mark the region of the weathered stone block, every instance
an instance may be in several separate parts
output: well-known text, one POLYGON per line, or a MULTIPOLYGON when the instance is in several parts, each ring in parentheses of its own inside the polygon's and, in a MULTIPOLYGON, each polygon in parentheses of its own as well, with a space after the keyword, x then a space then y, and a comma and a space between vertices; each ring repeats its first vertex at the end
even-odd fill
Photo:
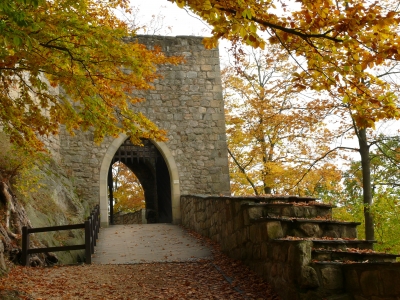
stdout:
POLYGON ((326 267, 321 269, 321 278, 322 284, 325 289, 336 290, 343 289, 344 282, 343 279, 343 275, 341 269, 338 267, 328 266, 326 267))
POLYGON ((271 239, 275 239, 284 237, 283 231, 281 226, 281 222, 277 221, 275 222, 268 222, 267 225, 268 238, 271 239))
POLYGON ((188 73, 187 71, 186 77, 189 78, 196 78, 198 77, 198 73, 195 71, 189 71, 188 73))
POLYGON ((321 237, 322 235, 322 231, 320 228, 319 224, 311 223, 304 223, 299 225, 300 228, 307 237, 321 237))
POLYGON ((378 272, 372 271, 373 270, 369 270, 362 272, 360 276, 360 283, 362 294, 366 296, 378 296, 380 293, 379 289, 378 272))
POLYGON ((250 219, 257 219, 262 217, 263 216, 263 212, 261 208, 259 207, 249 207, 247 211, 250 219))
POLYGON ((257 226, 255 225, 251 225, 249 228, 249 239, 252 243, 256 243, 258 241, 259 237, 258 238, 259 234, 259 230, 257 226))
POLYGON ((309 264, 311 260, 312 241, 303 241, 301 242, 296 243, 293 253, 295 264, 297 266, 304 266, 309 264))
POLYGON ((305 289, 312 288, 316 288, 320 286, 320 284, 317 273, 314 268, 313 268, 309 266, 304 266, 301 270, 299 282, 301 288, 307 288, 305 289))
POLYGON ((383 291, 382 289, 382 294, 389 296, 399 296, 400 298, 400 269, 394 270, 389 269, 387 270, 384 269, 379 272, 379 282, 380 280, 383 291))

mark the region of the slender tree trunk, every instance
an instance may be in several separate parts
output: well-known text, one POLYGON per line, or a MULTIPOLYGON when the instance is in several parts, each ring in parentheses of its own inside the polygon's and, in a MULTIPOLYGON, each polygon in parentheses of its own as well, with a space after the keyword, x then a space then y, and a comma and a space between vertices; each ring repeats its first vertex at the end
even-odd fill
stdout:
POLYGON ((228 147, 228 152, 229 154, 232 158, 242 174, 244 174, 245 177, 249 184, 251 185, 256 196, 260 195, 259 194, 255 185, 252 180, 248 176, 245 169, 241 166, 232 153, 228 147))
POLYGON ((272 188, 268 186, 265 186, 264 184, 264 193, 267 194, 272 194, 272 188))
POLYGON ((372 203, 372 195, 371 174, 369 148, 366 135, 366 129, 360 129, 359 132, 358 138, 360 149, 362 173, 363 191, 364 216, 365 220, 365 234, 366 240, 374 240, 374 228, 373 217, 370 210, 372 203))
POLYGON ((262 142, 263 160, 263 169, 262 173, 263 185, 263 189, 265 194, 272 194, 272 188, 267 182, 266 178, 270 173, 270 169, 266 166, 268 162, 272 162, 273 157, 274 145, 272 142, 270 145, 270 147, 268 151, 268 155, 266 154, 267 152, 267 148, 266 143, 264 135, 261 140, 262 142))

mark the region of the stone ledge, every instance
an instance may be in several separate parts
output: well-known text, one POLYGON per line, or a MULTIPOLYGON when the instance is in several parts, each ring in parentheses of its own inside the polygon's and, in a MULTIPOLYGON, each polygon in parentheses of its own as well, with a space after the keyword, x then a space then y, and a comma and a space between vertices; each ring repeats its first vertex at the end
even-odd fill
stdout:
POLYGON ((322 203, 313 203, 311 204, 307 203, 307 205, 297 205, 298 202, 274 202, 270 203, 247 203, 243 204, 243 206, 256 207, 267 207, 271 206, 273 207, 278 206, 289 207, 293 206, 298 207, 313 207, 332 208, 336 208, 336 206, 334 205, 322 203))
POLYGON ((351 225, 356 226, 361 225, 361 222, 348 222, 336 220, 324 219, 311 219, 303 218, 305 219, 295 218, 291 218, 281 217, 283 218, 275 217, 263 217, 259 218, 250 220, 253 222, 275 221, 287 222, 296 223, 319 223, 330 224, 347 225, 351 225))
POLYGON ((376 252, 372 252, 370 249, 371 252, 362 252, 363 250, 356 251, 342 250, 338 250, 334 249, 330 250, 324 249, 312 249, 312 259, 318 261, 340 261, 347 262, 345 261, 360 262, 394 262, 399 255, 376 252))

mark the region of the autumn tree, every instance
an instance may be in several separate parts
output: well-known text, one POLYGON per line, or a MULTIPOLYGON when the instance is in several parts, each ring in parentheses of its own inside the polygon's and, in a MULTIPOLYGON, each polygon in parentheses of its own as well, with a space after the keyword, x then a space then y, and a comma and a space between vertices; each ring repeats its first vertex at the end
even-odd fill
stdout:
POLYGON ((228 142, 228 149, 231 159, 231 177, 233 193, 248 194, 269 194, 274 193, 316 196, 322 185, 326 188, 333 188, 340 180, 340 173, 333 164, 326 162, 313 168, 311 172, 307 170, 309 165, 327 149, 331 134, 323 122, 325 110, 319 107, 325 102, 319 98, 309 101, 301 98, 306 96, 299 93, 297 86, 287 77, 296 67, 278 47, 272 46, 265 52, 253 50, 247 53, 236 45, 231 51, 235 60, 233 64, 223 70, 223 82, 226 111, 228 142))
MULTIPOLYGON (((382 132, 374 126, 384 127, 390 122, 390 117, 383 117, 370 128, 364 127, 357 123, 357 114, 354 113, 354 104, 348 101, 347 97, 340 101, 342 95, 337 95, 335 91, 330 91, 332 106, 328 107, 331 117, 331 125, 335 128, 336 134, 335 142, 329 151, 319 159, 324 159, 331 153, 341 151, 341 158, 353 160, 355 156, 347 153, 351 152, 360 154, 360 179, 362 183, 360 186, 362 190, 362 203, 365 225, 365 236, 367 240, 375 240, 375 225, 379 225, 374 220, 374 194, 373 187, 374 189, 373 179, 375 171, 372 168, 371 162, 377 153, 372 151, 382 142, 382 132), (357 145, 348 142, 352 140, 356 140, 357 145)), ((389 93, 393 94, 393 105, 396 105, 395 111, 399 105, 398 93, 399 89, 398 78, 399 68, 397 62, 392 62, 381 68, 376 71, 376 77, 387 84, 389 93)), ((389 132, 384 133, 389 135, 389 132)), ((379 205, 377 201, 376 205, 379 205)))
POLYGON ((364 189, 363 198, 365 213, 367 239, 374 239, 373 220, 369 210, 372 201, 369 175, 367 129, 372 128, 381 120, 398 119, 400 115, 399 107, 396 103, 398 96, 390 89, 390 84, 377 75, 380 68, 400 60, 398 45, 400 41, 398 30, 400 19, 398 15, 398 3, 385 1, 373 2, 362 0, 342 0, 262 1, 253 0, 247 1, 230 0, 222 2, 218 0, 199 1, 195 0, 174 0, 181 7, 187 7, 196 13, 213 26, 212 37, 205 40, 205 45, 212 48, 221 37, 234 41, 240 40, 256 48, 265 48, 266 41, 280 45, 295 60, 301 56, 307 63, 292 74, 292 79, 305 89, 322 90, 332 94, 332 99, 340 103, 346 103, 360 146, 359 150, 363 168, 363 179, 364 189))
MULTIPOLYGON (((378 242, 376 248, 382 251, 394 251, 398 253, 400 249, 399 247, 400 219, 399 220, 400 205, 398 200, 400 195, 399 182, 400 178, 399 167, 400 150, 398 137, 392 138, 382 135, 376 141, 376 147, 370 152, 371 172, 371 182, 374 201, 371 211, 374 216, 375 231, 378 242)), ((338 207, 335 211, 335 215, 340 218, 346 220, 361 221, 363 214, 363 207, 362 203, 363 193, 362 168, 360 161, 353 161, 347 170, 344 174, 344 192, 342 196, 335 199, 338 207)))
POLYGON ((6 0, 0 2, 0 127, 10 136, 12 141, 38 150, 43 147, 40 137, 58 133, 59 125, 64 125, 72 135, 76 129, 87 130, 93 128, 95 142, 99 141, 106 135, 116 136, 124 131, 138 143, 140 137, 164 139, 166 134, 141 114, 131 109, 132 104, 144 100, 134 96, 135 90, 150 89, 152 81, 160 76, 155 73, 157 65, 168 63, 176 64, 181 60, 175 57, 167 58, 156 46, 152 51, 133 41, 134 30, 117 18, 114 12, 116 8, 127 11, 128 3, 122 0, 110 1, 79 0, 75 1, 61 0, 6 0))
POLYGON ((112 165, 113 181, 113 189, 114 187, 113 197, 115 202, 114 207, 114 212, 134 212, 141 209, 145 207, 145 202, 144 191, 138 179, 135 175, 126 165, 121 162, 117 162, 112 165))

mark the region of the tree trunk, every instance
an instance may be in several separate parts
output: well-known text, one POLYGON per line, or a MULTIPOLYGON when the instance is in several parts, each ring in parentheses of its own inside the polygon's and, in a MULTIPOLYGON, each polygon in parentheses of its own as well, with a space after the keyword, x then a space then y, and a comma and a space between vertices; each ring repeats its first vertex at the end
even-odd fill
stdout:
POLYGON ((270 143, 270 147, 268 151, 268 155, 266 154, 267 152, 267 148, 266 144, 265 137, 263 137, 262 140, 263 161, 263 169, 262 173, 263 185, 263 189, 265 194, 272 194, 272 187, 267 182, 266 178, 270 173, 270 169, 266 166, 268 162, 272 162, 274 150, 274 143, 270 143))
POLYGON ((374 228, 373 217, 370 210, 372 203, 372 196, 371 173, 370 165, 369 146, 367 140, 366 133, 366 129, 360 129, 359 132, 358 139, 360 148, 359 150, 361 158, 363 193, 364 216, 365 222, 365 236, 366 240, 374 240, 374 228))
POLYGON ((267 194, 272 194, 272 188, 268 186, 264 185, 264 193, 267 194))
POLYGON ((228 147, 228 152, 229 154, 232 158, 242 174, 244 174, 246 179, 250 185, 251 185, 256 196, 260 195, 259 194, 256 187, 250 178, 247 174, 245 169, 241 166, 234 156, 232 152, 231 152, 229 148, 228 147))
MULTIPOLYGON (((21 230, 22 226, 28 226, 28 229, 32 227, 25 210, 22 205, 14 195, 8 182, 8 180, 4 179, 0 171, 0 202, 2 202, 1 208, 5 210, 0 225, 0 275, 5 271, 5 267, 4 257, 8 256, 10 260, 15 263, 19 263, 21 251, 19 246, 21 237, 21 230)), ((31 255, 31 264, 32 266, 52 264, 58 260, 56 256, 52 253, 45 253, 43 254, 37 254, 31 255)), ((31 245, 32 248, 40 248, 45 246, 40 241, 36 241, 35 245, 31 245)))

